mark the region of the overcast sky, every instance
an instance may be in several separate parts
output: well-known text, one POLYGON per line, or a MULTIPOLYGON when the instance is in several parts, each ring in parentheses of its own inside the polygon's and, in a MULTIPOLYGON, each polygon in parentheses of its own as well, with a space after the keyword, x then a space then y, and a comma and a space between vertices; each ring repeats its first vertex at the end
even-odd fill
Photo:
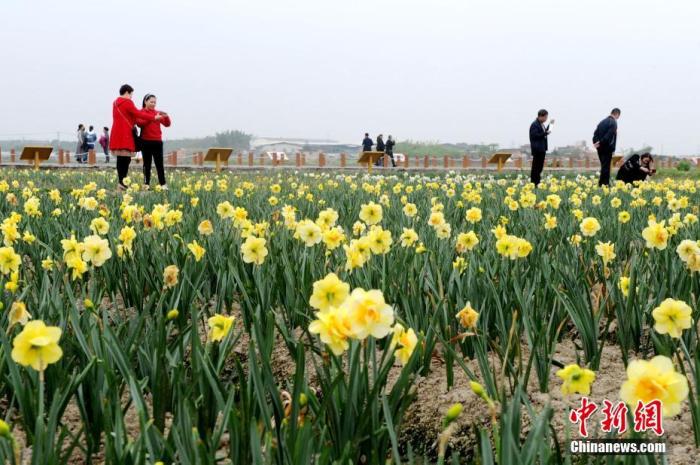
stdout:
POLYGON ((77 1, 33 0, 0 0, 0 140, 19 134, 72 137, 78 123, 111 126, 111 104, 121 83, 131 83, 139 100, 147 91, 158 95, 160 108, 170 113, 174 122, 165 137, 203 136, 227 129, 239 129, 256 135, 330 139, 359 143, 364 132, 391 134, 400 139, 499 143, 504 146, 526 144, 529 124, 542 106, 557 120, 550 144, 559 146, 590 139, 595 125, 615 106, 622 107, 618 147, 638 147, 645 143, 670 154, 700 153, 700 29, 700 2, 696 0, 511 0, 355 1, 307 0, 288 1, 162 0, 77 1))

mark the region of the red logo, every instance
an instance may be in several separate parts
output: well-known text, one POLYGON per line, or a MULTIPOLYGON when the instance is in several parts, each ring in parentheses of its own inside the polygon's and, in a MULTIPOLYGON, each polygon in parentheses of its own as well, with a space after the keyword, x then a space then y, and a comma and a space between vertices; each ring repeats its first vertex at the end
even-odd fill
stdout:
POLYGON ((640 399, 634 412, 634 432, 644 432, 650 430, 654 432, 657 436, 661 436, 664 432, 662 424, 662 404, 658 399, 644 404, 640 399))
MULTIPOLYGON (((654 400, 645 404, 640 400, 633 412, 633 428, 635 432, 642 432, 651 431, 658 436, 663 435, 664 431, 662 421, 662 403, 658 400, 654 400)), ((603 418, 600 423, 602 431, 606 433, 617 431, 618 434, 624 434, 628 428, 628 416, 629 408, 621 401, 614 403, 606 399, 601 410, 603 418)), ((597 405, 584 396, 581 400, 581 407, 570 410, 569 419, 571 423, 578 424, 579 434, 583 437, 588 437, 588 421, 598 409, 597 405)))
POLYGON ((581 407, 578 409, 573 409, 570 413, 569 418, 572 423, 579 423, 579 434, 584 437, 588 437, 587 425, 587 421, 597 409, 597 405, 594 403, 589 401, 587 397, 582 397, 581 402, 581 407))

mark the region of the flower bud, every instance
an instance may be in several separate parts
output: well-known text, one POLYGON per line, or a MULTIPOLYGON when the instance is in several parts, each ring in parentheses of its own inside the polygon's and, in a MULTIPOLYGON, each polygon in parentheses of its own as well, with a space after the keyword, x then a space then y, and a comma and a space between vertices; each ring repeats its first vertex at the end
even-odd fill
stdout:
POLYGON ((172 320, 177 319, 179 315, 179 311, 176 309, 171 309, 167 314, 167 320, 172 320))
POLYGON ((483 398, 487 395, 486 394, 482 385, 475 381, 470 381, 470 386, 473 392, 478 396, 482 398, 483 398))
POLYGON ((446 427, 454 421, 459 417, 463 409, 463 405, 460 403, 455 403, 448 409, 443 422, 445 427, 446 427))
POLYGON ((10 427, 4 420, 0 419, 0 437, 9 438, 11 437, 11 434, 10 427))

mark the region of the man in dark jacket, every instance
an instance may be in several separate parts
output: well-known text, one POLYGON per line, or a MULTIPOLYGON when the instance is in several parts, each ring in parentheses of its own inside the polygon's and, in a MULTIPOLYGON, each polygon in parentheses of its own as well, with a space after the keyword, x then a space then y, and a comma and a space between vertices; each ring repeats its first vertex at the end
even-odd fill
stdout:
POLYGON ((393 151, 395 143, 395 142, 391 135, 389 135, 385 145, 385 154, 391 158, 392 166, 396 168, 396 163, 393 155, 393 151))
POLYGON ((599 182, 599 186, 605 185, 609 185, 612 156, 616 149, 617 121, 621 114, 620 108, 614 108, 609 116, 599 123, 593 135, 593 144, 597 151, 601 166, 599 182))
MULTIPOLYGON (((538 111, 537 117, 530 126, 529 135, 532 155, 531 182, 536 185, 540 184, 541 175, 544 165, 546 153, 548 149, 548 136, 550 132, 550 125, 545 125, 548 118, 548 112, 544 108, 538 111)), ((554 123, 553 119, 550 124, 554 123)))
POLYGON ((365 133, 365 136, 362 142, 363 152, 367 152, 372 150, 372 147, 374 144, 368 133, 365 133))

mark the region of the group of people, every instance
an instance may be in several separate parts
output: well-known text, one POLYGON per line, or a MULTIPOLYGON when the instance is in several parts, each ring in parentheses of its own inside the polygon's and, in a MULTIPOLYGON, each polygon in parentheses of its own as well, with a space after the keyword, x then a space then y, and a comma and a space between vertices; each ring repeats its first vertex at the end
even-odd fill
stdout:
MULTIPOLYGON (((616 148, 617 136, 617 121, 620 117, 622 111, 618 108, 614 108, 609 115, 598 124, 593 135, 593 145, 596 149, 601 166, 598 185, 610 185, 610 174, 612 158, 616 148)), ((536 185, 540 183, 543 168, 548 147, 548 139, 554 119, 548 124, 548 110, 542 109, 538 111, 536 119, 531 123, 529 133, 532 157, 531 182, 536 185)), ((655 173, 653 157, 648 152, 641 155, 634 154, 625 161, 617 173, 617 179, 629 183, 636 181, 643 181, 655 173)))
POLYGON ((388 156, 391 160, 392 166, 396 167, 393 151, 394 149, 395 142, 392 136, 388 135, 387 141, 384 142, 382 134, 378 134, 376 142, 376 147, 373 140, 370 138, 369 133, 366 133, 362 142, 362 148, 363 152, 371 152, 374 145, 375 147, 375 152, 380 152, 384 154, 375 161, 376 166, 383 166, 383 157, 388 156))
POLYGON ((159 184, 163 189, 167 189, 164 168, 162 131, 161 126, 168 127, 172 124, 168 114, 156 109, 157 99, 155 95, 149 93, 144 96, 141 109, 137 108, 132 99, 134 91, 132 86, 125 84, 120 87, 119 96, 113 103, 113 121, 111 133, 108 144, 109 149, 116 157, 116 163, 118 179, 118 190, 127 190, 124 180, 128 175, 131 160, 140 150, 143 160, 144 189, 149 189, 150 185, 152 163, 155 163, 159 184))
POLYGON ((109 162, 109 127, 103 127, 103 133, 98 140, 94 127, 91 125, 87 131, 83 124, 79 124, 77 132, 77 137, 76 160, 79 163, 87 163, 88 159, 88 153, 96 148, 96 143, 99 143, 102 147, 106 158, 106 162, 109 162))

